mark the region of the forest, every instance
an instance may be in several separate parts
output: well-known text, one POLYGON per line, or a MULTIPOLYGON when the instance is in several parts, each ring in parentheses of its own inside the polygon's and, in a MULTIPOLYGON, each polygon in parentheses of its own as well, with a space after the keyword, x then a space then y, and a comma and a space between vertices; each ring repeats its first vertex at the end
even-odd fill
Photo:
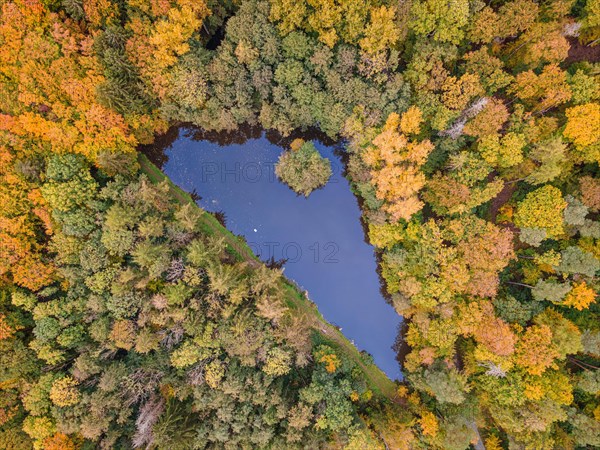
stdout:
MULTIPOLYGON (((0 0, 0 450, 152 449, 356 449, 543 450, 600 448, 600 327, 598 298, 600 261, 600 0, 104 0, 0 0), (301 292, 275 268, 269 268, 139 154, 139 149, 177 124, 192 124, 205 130, 230 131, 247 124, 289 136, 294 130, 314 128, 345 145, 346 173, 360 202, 369 240, 377 249, 380 270, 391 305, 405 319, 403 380, 393 383, 321 319, 301 292)), ((280 159, 278 176, 304 195, 326 182, 331 170, 308 143, 296 142, 280 159), (318 167, 311 177, 303 177, 301 167, 318 167)))

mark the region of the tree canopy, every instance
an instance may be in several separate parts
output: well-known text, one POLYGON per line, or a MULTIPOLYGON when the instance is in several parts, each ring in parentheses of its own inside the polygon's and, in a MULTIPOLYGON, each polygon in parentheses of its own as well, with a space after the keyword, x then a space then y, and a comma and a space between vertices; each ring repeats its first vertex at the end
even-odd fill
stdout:
MULTIPOLYGON (((560 449, 600 447, 598 276, 600 268, 600 92, 598 85, 600 2, 501 0, 497 2, 352 0, 84 1, 0 0, 0 449, 185 448, 479 448, 560 449), (377 252, 379 268, 390 303, 405 321, 402 383, 369 377, 376 369, 341 336, 328 339, 316 312, 280 272, 258 263, 248 249, 233 248, 230 235, 138 154, 140 147, 181 122, 219 133, 248 124, 282 134, 313 127, 344 144, 347 177, 360 201, 365 229, 377 252)), ((328 181, 332 168, 310 143, 295 142, 278 163, 277 175, 304 196, 328 181)))

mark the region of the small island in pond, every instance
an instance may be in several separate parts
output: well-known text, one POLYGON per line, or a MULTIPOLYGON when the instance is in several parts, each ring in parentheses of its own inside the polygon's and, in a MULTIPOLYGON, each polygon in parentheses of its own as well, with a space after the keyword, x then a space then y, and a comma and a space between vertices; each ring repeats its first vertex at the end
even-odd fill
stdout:
POLYGON ((308 197, 312 191, 325 185, 331 176, 332 173, 330 161, 326 158, 322 157, 312 142, 305 142, 301 139, 297 139, 292 142, 290 150, 283 153, 280 157, 275 167, 276 176, 297 193, 308 197))

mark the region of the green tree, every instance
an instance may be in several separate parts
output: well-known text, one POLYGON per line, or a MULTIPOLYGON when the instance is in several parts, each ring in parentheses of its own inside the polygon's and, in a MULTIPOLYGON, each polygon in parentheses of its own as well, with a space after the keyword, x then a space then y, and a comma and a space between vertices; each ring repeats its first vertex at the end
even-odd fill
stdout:
POLYGON ((565 165, 566 147, 565 143, 559 138, 553 138, 553 139, 536 144, 530 152, 528 156, 539 165, 527 176, 526 181, 534 185, 543 184, 552 181, 562 173, 565 165))
POLYGON ((588 277, 593 278, 598 270, 600 270, 600 261, 592 254, 583 250, 579 247, 571 246, 561 252, 561 259, 560 263, 557 267, 557 270, 566 274, 582 274, 588 277))
POLYGON ((437 0, 420 0, 413 3, 411 11, 413 18, 410 23, 411 28, 418 34, 432 37, 435 41, 448 42, 458 45, 463 39, 465 35, 465 28, 468 23, 469 17, 469 5, 467 1, 460 0, 451 4, 437 0))
POLYGON ((325 185, 332 174, 331 165, 328 159, 321 157, 314 145, 310 142, 302 144, 300 148, 287 151, 281 155, 275 167, 275 172, 278 177, 292 188, 296 193, 308 196, 314 190, 325 185))
POLYGON ((500 168, 508 168, 523 162, 523 149, 526 144, 525 136, 510 132, 500 139, 497 135, 491 134, 483 137, 480 142, 478 149, 485 160, 492 166, 500 168))
POLYGON ((415 385, 424 389, 432 394, 440 403, 460 404, 466 400, 466 394, 469 390, 466 377, 454 370, 450 369, 445 369, 439 365, 425 370, 422 374, 416 375, 411 375, 411 379, 415 385))
POLYGON ((548 184, 527 194, 524 199, 519 203, 515 214, 514 221, 516 225, 522 228, 535 228, 544 230, 551 239, 559 236, 564 232, 563 223, 563 212, 568 203, 563 199, 561 191, 557 188, 548 184))

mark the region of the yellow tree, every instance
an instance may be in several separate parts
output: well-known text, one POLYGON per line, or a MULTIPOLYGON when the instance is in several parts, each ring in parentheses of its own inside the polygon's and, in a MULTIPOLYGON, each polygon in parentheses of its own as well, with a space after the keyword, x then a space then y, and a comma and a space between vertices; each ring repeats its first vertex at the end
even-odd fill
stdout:
POLYGON ((532 375, 540 375, 554 363, 555 359, 559 357, 559 354, 552 342, 552 331, 549 326, 544 324, 540 325, 534 325, 528 328, 520 338, 516 347, 515 360, 518 365, 523 367, 526 372, 532 375))
POLYGON ((270 17, 272 20, 278 22, 278 26, 281 32, 285 34, 302 27, 306 20, 308 15, 308 2, 291 0, 271 0, 270 17))
POLYGON ((458 44, 461 42, 465 34, 464 28, 468 24, 469 16, 469 2, 464 0, 458 0, 451 3, 439 0, 420 0, 412 3, 411 14, 412 12, 412 19, 410 23, 411 28, 417 33, 428 37, 436 41, 458 44))
POLYGON ((340 41, 354 45, 358 44, 366 54, 375 54, 394 46, 400 37, 400 31, 396 19, 397 11, 395 7, 383 5, 379 2, 371 0, 270 0, 270 19, 277 23, 280 30, 284 35, 299 29, 312 33, 316 33, 320 41, 332 49, 340 41))
POLYGON ((168 78, 165 71, 174 65, 179 57, 190 51, 188 42, 192 35, 199 30, 205 18, 210 14, 210 10, 204 1, 184 0, 178 0, 165 12, 158 17, 154 17, 152 13, 148 12, 153 24, 149 27, 146 18, 138 16, 132 16, 127 26, 133 35, 127 43, 128 56, 134 61, 139 68, 143 79, 150 85, 157 96, 162 99, 168 94, 168 78))
POLYGON ((572 307, 580 311, 588 308, 591 304, 595 302, 596 294, 595 290, 591 288, 583 281, 576 284, 573 288, 567 295, 562 303, 563 305, 572 307))
POLYGON ((520 39, 513 44, 521 48, 514 56, 515 61, 520 64, 525 63, 532 67, 536 67, 542 63, 559 63, 567 58, 570 47, 570 45, 563 32, 563 26, 558 22, 553 22, 549 23, 537 23, 529 30, 522 35, 520 39))
POLYGON ((579 105, 566 110, 567 123, 563 132, 563 135, 575 143, 578 158, 584 162, 600 162, 600 104, 596 103, 587 103, 589 104, 579 105))
POLYGON ((517 341, 517 337, 508 324, 495 315, 493 305, 489 302, 482 303, 482 318, 474 330, 475 339, 487 349, 493 353, 500 356, 507 356, 513 354, 515 350, 515 345, 517 341))
POLYGON ((476 13, 470 27, 470 39, 475 42, 482 43, 490 43, 499 33, 499 18, 497 13, 490 6, 486 6, 476 13))
POLYGON ((467 122, 463 130, 464 133, 471 136, 481 137, 489 135, 493 135, 497 133, 508 119, 509 113, 507 108, 504 103, 497 99, 493 99, 487 103, 481 112, 467 122))
POLYGON ((539 75, 531 70, 519 73, 516 77, 514 83, 510 86, 509 91, 522 101, 533 111, 538 112, 542 112, 566 102, 572 97, 571 88, 567 82, 566 73, 556 64, 548 64, 539 75))
POLYGON ((418 107, 413 105, 402 115, 400 122, 400 128, 402 132, 406 135, 417 134, 420 132, 420 128, 423 121, 423 116, 421 111, 418 107))
POLYGON ((43 442, 43 446, 44 450, 77 450, 78 446, 76 446, 75 442, 64 433, 57 432, 53 436, 46 438, 43 442))
POLYGON ((517 165, 523 161, 523 153, 522 151, 526 144, 525 137, 520 134, 510 132, 501 138, 497 135, 491 134, 484 136, 479 143, 478 148, 484 160, 494 167, 503 168, 508 168, 517 165))
POLYGON ((426 160, 433 147, 430 141, 410 142, 400 131, 402 125, 412 131, 418 130, 420 123, 419 114, 416 109, 411 109, 404 114, 402 118, 394 113, 389 116, 380 134, 373 139, 373 145, 365 151, 363 158, 370 167, 372 179, 376 189, 376 196, 385 202, 383 209, 389 214, 394 221, 401 219, 407 220, 422 208, 423 204, 419 199, 417 194, 425 184, 425 176, 420 172, 420 168, 426 160))
POLYGON ((398 40, 400 36, 400 31, 395 22, 396 8, 383 6, 371 10, 369 23, 364 32, 364 36, 359 43, 361 48, 369 54, 374 54, 385 50, 393 46, 398 40))
POLYGON ((55 405, 63 407, 75 405, 79 402, 81 394, 79 392, 77 388, 78 382, 70 376, 65 376, 54 381, 50 390, 49 395, 50 398, 55 405))
POLYGON ((519 202, 514 218, 514 224, 522 228, 526 228, 541 229, 545 231, 548 237, 555 237, 560 235, 564 232, 563 221, 563 212, 568 203, 563 199, 561 191, 555 187, 550 185, 546 185, 538 189, 527 194, 523 201, 519 202))
POLYGON ((469 102, 476 97, 484 94, 484 91, 477 74, 467 73, 459 78, 452 76, 447 78, 442 87, 442 101, 448 108, 460 111, 466 108, 469 102))

